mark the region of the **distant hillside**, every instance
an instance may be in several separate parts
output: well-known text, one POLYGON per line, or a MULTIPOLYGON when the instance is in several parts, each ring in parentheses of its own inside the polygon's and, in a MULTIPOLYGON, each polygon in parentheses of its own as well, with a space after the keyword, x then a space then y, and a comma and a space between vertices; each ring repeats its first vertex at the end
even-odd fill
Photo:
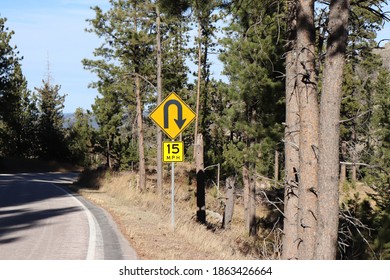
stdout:
MULTIPOLYGON (((65 128, 69 128, 75 121, 75 118, 73 113, 64 113, 64 126, 65 128)), ((92 125, 94 128, 98 128, 98 124, 96 123, 95 119, 93 119, 92 124, 92 125)))
POLYGON ((379 54, 382 58, 383 62, 383 66, 389 71, 390 71, 390 43, 387 43, 387 44, 383 46, 383 48, 375 50, 375 53, 379 54))
POLYGON ((67 128, 68 128, 75 122, 74 115, 73 113, 65 113, 64 116, 64 127, 67 128))

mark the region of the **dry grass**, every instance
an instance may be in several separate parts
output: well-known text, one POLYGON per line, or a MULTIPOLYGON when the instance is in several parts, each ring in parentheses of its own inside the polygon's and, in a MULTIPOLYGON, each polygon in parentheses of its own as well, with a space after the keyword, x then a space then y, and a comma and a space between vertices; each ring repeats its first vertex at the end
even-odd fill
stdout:
POLYGON ((340 197, 340 201, 344 203, 348 201, 349 200, 356 200, 361 202, 365 200, 369 201, 370 205, 374 208, 376 206, 375 201, 369 196, 375 194, 375 191, 365 183, 359 182, 351 183, 353 182, 345 182, 344 185, 340 185, 339 189, 340 197))
MULTIPOLYGON (((164 194, 161 198, 155 191, 153 174, 148 175, 148 190, 141 193, 137 188, 137 175, 133 173, 118 173, 104 172, 100 173, 92 172, 84 177, 88 180, 80 180, 79 192, 89 199, 107 209, 114 217, 131 244, 135 248, 141 259, 170 260, 177 259, 186 260, 199 259, 203 260, 214 259, 279 259, 281 233, 277 229, 269 231, 275 226, 278 214, 277 210, 273 212, 266 208, 264 203, 258 200, 256 216, 265 218, 275 214, 270 224, 260 226, 260 231, 258 238, 249 238, 244 229, 244 209, 240 197, 236 201, 232 226, 231 230, 225 231, 220 228, 221 222, 216 221, 207 228, 195 222, 196 205, 194 172, 187 172, 194 167, 186 163, 177 165, 175 169, 175 231, 172 230, 171 221, 171 199, 169 170, 165 170, 164 194)), ((359 192, 359 199, 365 199, 372 190, 363 184, 359 183, 355 185, 340 186, 341 198, 345 201, 354 197, 359 192)), ((207 209, 219 214, 223 213, 222 201, 214 188, 207 189, 206 200, 207 209)), ((206 217, 208 221, 213 222, 211 217, 206 217)))
MULTIPOLYGON (((164 194, 161 198, 153 189, 153 183, 149 182, 150 189, 141 193, 136 189, 137 181, 137 175, 133 173, 115 173, 105 172, 98 178, 94 178, 89 182, 94 182, 95 187, 90 185, 88 189, 80 185, 78 191, 84 196, 108 210, 114 217, 129 241, 142 259, 155 259, 160 260, 169 259, 252 259, 249 238, 245 237, 243 230, 243 221, 239 219, 244 210, 236 206, 235 218, 231 231, 224 231, 218 226, 206 228, 193 220, 196 212, 194 186, 188 183, 188 166, 177 168, 175 187, 175 231, 171 225, 171 209, 170 178, 164 185, 164 194)), ((209 210, 211 206, 215 212, 222 212, 219 199, 215 197, 215 192, 210 191, 206 198, 209 210)))

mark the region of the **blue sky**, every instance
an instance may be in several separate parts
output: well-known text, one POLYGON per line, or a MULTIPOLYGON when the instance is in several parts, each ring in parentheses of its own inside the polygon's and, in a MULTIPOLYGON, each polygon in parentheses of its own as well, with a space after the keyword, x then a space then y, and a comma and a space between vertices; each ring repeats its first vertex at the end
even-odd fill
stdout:
MULTIPOLYGON (((99 39, 93 34, 84 31, 88 26, 86 19, 94 18, 94 13, 89 7, 97 5, 105 10, 109 8, 108 0, 0 0, 0 16, 7 18, 6 26, 15 31, 12 43, 17 46, 20 53, 24 58, 22 62, 23 71, 28 81, 29 88, 40 87, 43 79, 47 76, 49 62, 51 75, 55 84, 61 85, 61 94, 67 94, 64 113, 73 113, 78 106, 89 110, 97 94, 97 90, 88 88, 88 84, 96 78, 88 71, 84 70, 81 62, 82 58, 93 58, 92 52, 100 43, 99 39)), ((378 39, 390 38, 390 23, 378 35, 378 39)), ((385 10, 390 11, 389 5, 385 10)), ((215 63, 220 67, 220 63, 215 63)))
POLYGON ((93 6, 108 7, 107 1, 103 0, 32 0, 0 0, 0 16, 7 18, 6 26, 11 30, 15 31, 12 42, 18 48, 20 55, 24 57, 22 61, 23 72, 27 79, 29 88, 40 87, 43 79, 47 76, 49 64, 51 75, 55 84, 61 85, 61 94, 67 94, 64 113, 74 112, 77 107, 89 109, 97 94, 97 90, 88 88, 88 84, 96 78, 88 71, 84 70, 81 62, 82 58, 93 58, 92 52, 100 43, 98 37, 83 30, 89 26, 86 20, 94 17, 94 12, 89 8, 93 6))

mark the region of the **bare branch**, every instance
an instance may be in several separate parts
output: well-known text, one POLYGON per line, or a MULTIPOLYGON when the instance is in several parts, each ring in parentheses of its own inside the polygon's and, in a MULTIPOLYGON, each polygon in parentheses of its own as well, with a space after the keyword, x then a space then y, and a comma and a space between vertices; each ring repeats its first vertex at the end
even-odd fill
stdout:
POLYGON ((290 145, 297 151, 299 151, 299 146, 296 144, 292 142, 287 141, 283 139, 282 138, 282 142, 286 143, 286 144, 290 145))
POLYGON ((385 47, 381 47, 380 44, 384 41, 390 41, 390 39, 383 39, 379 41, 376 48, 378 49, 382 49, 385 47))
POLYGON ((341 166, 342 165, 357 166, 363 166, 369 168, 378 169, 385 173, 385 174, 389 174, 389 172, 381 166, 379 165, 372 165, 364 163, 362 163, 344 162, 340 161, 341 166))
POLYGON ((157 87, 150 82, 147 78, 137 73, 127 73, 122 76, 136 76, 140 78, 149 84, 153 89, 157 91, 157 87))
POLYGON ((371 228, 370 228, 359 220, 358 218, 354 217, 348 208, 345 203, 343 203, 344 209, 344 211, 339 211, 339 217, 346 222, 346 228, 340 228, 339 234, 340 236, 344 236, 344 239, 338 241, 340 248, 343 248, 351 246, 347 243, 344 241, 351 240, 352 240, 352 234, 353 236, 350 226, 351 226, 355 229, 358 234, 362 239, 364 243, 366 243, 368 247, 371 251, 372 252, 374 257, 376 258, 375 252, 374 251, 369 242, 365 237, 362 232, 362 230, 368 230, 369 232, 373 229, 371 228))
POLYGON ((262 193, 266 199, 266 201, 270 204, 275 207, 278 212, 282 214, 281 215, 285 218, 286 218, 284 213, 274 202, 270 201, 267 195, 264 191, 260 191, 260 193, 262 193))
POLYGON ((372 112, 372 110, 370 110, 365 112, 364 112, 351 118, 344 120, 342 120, 338 123, 342 123, 357 119, 367 114, 372 112))

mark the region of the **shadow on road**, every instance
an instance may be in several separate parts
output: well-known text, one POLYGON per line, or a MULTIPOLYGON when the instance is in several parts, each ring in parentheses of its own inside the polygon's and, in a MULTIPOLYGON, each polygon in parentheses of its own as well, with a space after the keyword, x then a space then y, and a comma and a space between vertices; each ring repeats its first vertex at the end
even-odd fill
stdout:
POLYGON ((21 232, 27 229, 41 226, 40 221, 51 218, 57 216, 65 215, 69 213, 76 212, 82 209, 78 207, 67 207, 65 208, 60 208, 56 209, 44 210, 33 211, 30 209, 22 209, 14 211, 0 211, 0 244, 10 243, 21 239, 23 237, 4 238, 8 234, 20 231, 21 232))
POLYGON ((44 225, 45 221, 53 217, 65 215, 82 210, 80 207, 45 208, 46 201, 63 197, 68 196, 67 192, 61 190, 61 183, 65 188, 65 185, 70 183, 75 180, 76 175, 71 173, 67 174, 53 173, 32 173, 28 174, 16 174, 10 175, 0 174, 0 245, 18 241, 23 238, 23 231, 44 225))

